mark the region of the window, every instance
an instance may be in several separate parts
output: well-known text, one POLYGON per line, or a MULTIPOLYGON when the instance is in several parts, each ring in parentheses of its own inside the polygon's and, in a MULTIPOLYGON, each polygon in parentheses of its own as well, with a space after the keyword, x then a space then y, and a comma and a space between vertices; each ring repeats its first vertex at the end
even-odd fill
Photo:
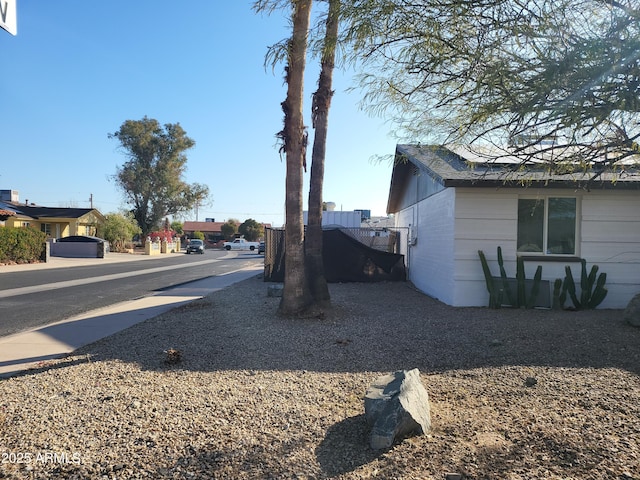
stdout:
POLYGON ((576 197, 548 197, 546 198, 519 198, 518 204, 517 249, 518 253, 542 253, 552 255, 576 255, 576 224, 577 201, 576 197))
POLYGON ((51 224, 44 223, 42 224, 41 225, 41 231, 47 235, 47 236, 51 236, 51 224))

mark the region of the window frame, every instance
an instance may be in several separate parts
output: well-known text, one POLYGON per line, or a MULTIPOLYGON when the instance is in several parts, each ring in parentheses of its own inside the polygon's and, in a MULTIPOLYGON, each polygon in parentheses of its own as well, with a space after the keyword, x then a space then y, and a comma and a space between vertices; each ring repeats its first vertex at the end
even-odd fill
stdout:
POLYGON ((580 257, 580 242, 581 196, 574 194, 555 194, 552 193, 543 195, 519 195, 517 199, 517 206, 518 214, 516 217, 516 256, 555 259, 560 260, 578 258, 580 257), (574 238, 574 253, 552 253, 548 252, 549 229, 549 199, 554 199, 557 198, 575 199, 575 215, 574 238), (518 251, 518 242, 519 244, 518 232, 519 214, 520 200, 531 200, 542 201, 544 206, 542 239, 543 243, 541 252, 529 251, 518 251))

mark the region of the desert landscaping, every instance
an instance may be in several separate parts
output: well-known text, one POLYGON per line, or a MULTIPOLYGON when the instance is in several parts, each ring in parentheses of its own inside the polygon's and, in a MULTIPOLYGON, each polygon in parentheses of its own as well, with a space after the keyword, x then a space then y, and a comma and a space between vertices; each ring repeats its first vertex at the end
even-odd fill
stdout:
POLYGON ((625 323, 620 310, 561 311, 449 307, 412 289, 408 283, 331 284, 333 308, 321 318, 302 320, 281 319, 276 313, 279 299, 267 296, 267 284, 258 276, 75 351, 70 357, 41 364, 40 368, 0 381, 0 478, 17 479, 461 479, 640 479, 640 330, 625 323), (370 449, 362 401, 368 386, 381 374, 417 367, 431 405, 432 428, 427 434, 400 439, 389 450, 370 449))

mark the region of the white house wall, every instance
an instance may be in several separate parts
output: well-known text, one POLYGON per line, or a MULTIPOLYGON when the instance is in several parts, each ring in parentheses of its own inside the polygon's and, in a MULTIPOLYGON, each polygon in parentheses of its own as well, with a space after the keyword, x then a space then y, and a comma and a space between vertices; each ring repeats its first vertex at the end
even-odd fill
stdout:
MULTIPOLYGON (((488 306, 488 294, 477 250, 484 251, 494 276, 499 274, 496 249, 501 245, 507 274, 515 278, 516 262, 517 208, 518 198, 521 194, 548 196, 548 194, 578 196, 580 206, 578 222, 579 236, 579 256, 587 261, 587 269, 597 263, 600 272, 606 272, 608 296, 598 308, 624 308, 635 294, 640 293, 640 192, 594 190, 590 192, 578 192, 570 190, 531 189, 527 190, 472 188, 448 188, 396 214, 397 226, 411 226, 417 241, 415 246, 404 247, 409 269, 409 278, 421 291, 448 304, 456 306, 488 306)), ((580 263, 556 262, 542 260, 526 260, 525 267, 527 278, 533 278, 537 265, 542 265, 542 278, 550 281, 551 289, 555 278, 564 278, 565 265, 570 265, 579 288, 580 263)))
POLYGON ((411 226, 409 236, 415 240, 412 246, 403 245, 403 253, 407 262, 409 279, 417 288, 436 299, 448 304, 452 304, 455 290, 454 279, 454 266, 451 260, 454 254, 454 219, 455 203, 454 190, 446 189, 423 200, 403 210, 396 215, 397 226, 407 227, 411 226))
MULTIPOLYGON (((606 287, 609 292, 601 307, 606 308, 624 308, 632 297, 640 292, 640 192, 628 191, 594 191, 583 195, 582 206, 581 257, 586 259, 588 271, 594 263, 599 266, 599 271, 607 273, 606 287)), ((573 268, 573 276, 580 275, 579 268, 573 268)))
POLYGON ((455 257, 453 258, 456 289, 452 306, 488 306, 488 295, 478 251, 483 251, 494 274, 498 276, 497 259, 497 246, 501 246, 507 272, 515 276, 517 208, 517 195, 506 194, 501 190, 472 188, 453 189, 456 193, 455 257))

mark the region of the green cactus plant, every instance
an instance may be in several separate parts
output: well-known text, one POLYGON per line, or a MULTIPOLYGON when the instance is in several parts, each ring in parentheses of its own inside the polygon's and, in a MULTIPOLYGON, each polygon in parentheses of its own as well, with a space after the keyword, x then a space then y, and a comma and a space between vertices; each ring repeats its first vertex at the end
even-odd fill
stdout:
POLYGON ((500 274, 502 280, 503 290, 505 294, 510 305, 516 305, 516 300, 510 286, 506 272, 504 266, 502 251, 500 245, 497 248, 497 255, 500 274))
MULTIPOLYGON (((586 259, 581 259, 581 264, 580 297, 578 299, 575 282, 570 266, 565 266, 565 277, 562 291, 568 293, 576 310, 587 309, 594 309, 602 302, 609 291, 604 286, 607 278, 606 273, 601 273, 597 275, 599 268, 597 265, 593 265, 589 273, 587 273, 586 263, 586 259)), ((566 296, 561 301, 563 306, 566 296)))
POLYGON ((534 304, 539 292, 541 281, 542 267, 539 265, 536 270, 530 292, 527 292, 526 283, 526 276, 524 268, 524 261, 521 256, 517 258, 516 281, 516 293, 512 292, 511 286, 505 270, 501 247, 497 246, 497 252, 498 262, 500 273, 502 288, 498 288, 491 273, 489 266, 483 251, 479 250, 478 252, 481 262, 489 295, 489 308, 500 308, 503 304, 507 304, 513 307, 524 308, 533 308, 534 304))
POLYGON ((489 293, 489 307, 493 309, 498 309, 501 307, 502 299, 498 289, 496 289, 490 269, 488 263, 484 254, 482 250, 478 250, 478 252, 482 266, 483 271, 485 278, 487 289, 489 293))
POLYGON ((566 300, 566 289, 563 289, 563 279, 557 278, 554 282, 553 291, 552 308, 557 310, 562 309, 564 304, 566 300))
POLYGON ((527 293, 526 284, 526 276, 524 266, 524 259, 519 256, 516 261, 516 274, 517 294, 516 301, 513 305, 520 308, 533 308, 534 304, 539 292, 541 281, 542 266, 538 265, 534 277, 531 291, 527 293))

